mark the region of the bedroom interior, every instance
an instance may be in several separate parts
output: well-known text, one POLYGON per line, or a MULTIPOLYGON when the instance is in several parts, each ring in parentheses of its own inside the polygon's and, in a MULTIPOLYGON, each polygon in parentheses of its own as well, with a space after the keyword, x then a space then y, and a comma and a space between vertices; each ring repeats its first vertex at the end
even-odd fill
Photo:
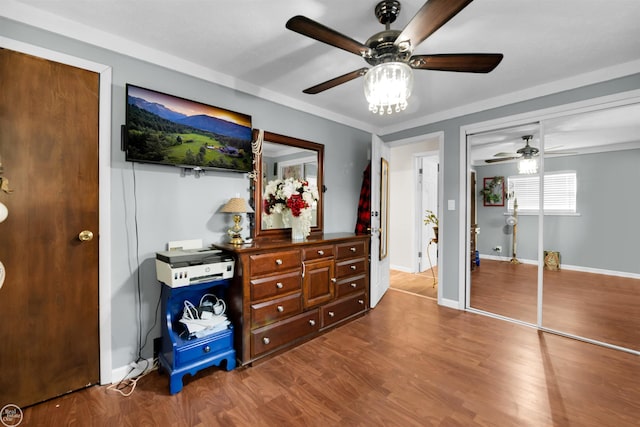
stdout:
POLYGON ((599 1, 550 3, 545 10, 528 0, 516 12, 507 2, 418 0, 392 1, 363 3, 282 1, 281 7, 250 1, 234 5, 168 1, 152 12, 144 2, 98 2, 88 9, 84 1, 8 0, 0 15, 0 179, 14 191, 0 191, 0 286, 0 324, 13 326, 0 328, 0 417, 47 424, 298 425, 421 425, 430 424, 485 425, 633 425, 640 416, 640 398, 633 376, 640 353, 637 249, 640 231, 635 225, 640 154, 640 60, 637 49, 639 4, 625 0, 602 9, 599 1), (169 319, 163 300, 171 279, 159 280, 156 261, 170 242, 201 240, 201 252, 222 250, 235 261, 231 288, 218 294, 233 330, 224 343, 233 343, 234 362, 188 370, 183 388, 167 387, 167 370, 147 372, 159 352, 205 360, 215 348, 213 334, 194 347, 161 348, 169 319), (201 144, 203 136, 184 127, 146 140, 153 152, 184 153, 189 167, 126 160, 127 86, 143 87, 251 118, 252 147, 229 140, 201 144), (424 254, 414 250, 421 240, 409 226, 396 234, 387 222, 402 211, 402 225, 423 224, 415 183, 394 187, 394 173, 416 174, 419 157, 431 155, 437 179, 438 240, 424 254), (294 236, 287 225, 293 218, 271 215, 264 206, 273 183, 290 178, 317 187, 318 195, 296 203, 310 218, 307 237, 294 236), (414 71, 411 97, 381 106, 364 95, 367 67, 404 62, 414 71), (425 254, 436 256, 438 266, 425 272, 426 299, 393 288, 394 251, 407 271, 425 266, 425 254), (371 236, 354 234, 367 166, 371 165, 371 236), (441 20, 425 33, 408 23, 431 9, 441 20), (395 170, 393 149, 401 149, 409 169, 395 170), (520 13, 530 16, 532 32, 522 31, 520 13), (275 152, 281 145, 297 146, 297 154, 275 152), (203 165, 224 158, 226 170, 203 165), (266 137, 261 148, 254 146, 262 130, 266 137), (12 320, 29 312, 29 322, 12 320), (57 79, 70 72, 84 77, 57 79), (249 203, 241 208, 229 203, 235 200, 249 203), (437 9, 453 3, 455 12, 437 9))

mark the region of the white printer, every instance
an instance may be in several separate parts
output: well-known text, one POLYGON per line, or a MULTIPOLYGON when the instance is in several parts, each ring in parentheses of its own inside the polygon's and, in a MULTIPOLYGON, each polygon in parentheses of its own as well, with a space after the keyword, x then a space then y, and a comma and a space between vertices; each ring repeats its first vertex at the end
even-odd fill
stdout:
POLYGON ((161 282, 173 288, 186 286, 218 280, 232 278, 234 274, 234 261, 233 256, 223 250, 202 248, 200 249, 180 249, 161 252, 156 252, 156 265, 157 279, 161 282))

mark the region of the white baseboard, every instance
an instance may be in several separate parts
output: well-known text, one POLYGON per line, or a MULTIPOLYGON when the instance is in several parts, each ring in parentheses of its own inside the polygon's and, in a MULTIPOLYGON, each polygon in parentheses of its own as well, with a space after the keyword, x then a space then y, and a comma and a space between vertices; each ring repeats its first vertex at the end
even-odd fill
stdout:
POLYGON ((407 273, 414 273, 414 271, 410 268, 402 266, 396 265, 390 265, 390 269, 407 273))
MULTIPOLYGON (((560 270, 576 271, 597 274, 627 278, 640 279, 640 274, 628 272, 609 270, 575 265, 561 264, 560 266, 560 270)), ((512 258, 500 256, 480 254, 481 264, 483 259, 501 261, 508 261, 512 258)), ((519 259, 520 263, 527 264, 538 265, 538 260, 523 259, 519 259)))
POLYGON ((460 308, 459 306, 459 302, 455 300, 452 300, 443 298, 438 301, 438 304, 446 307, 458 310, 462 310, 461 306, 460 308))

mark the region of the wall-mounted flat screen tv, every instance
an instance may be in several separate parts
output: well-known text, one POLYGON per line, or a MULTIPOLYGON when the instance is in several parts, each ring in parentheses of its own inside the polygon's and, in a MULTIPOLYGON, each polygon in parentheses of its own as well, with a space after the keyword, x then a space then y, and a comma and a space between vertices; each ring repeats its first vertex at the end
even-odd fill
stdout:
POLYGON ((251 116, 208 105, 133 85, 127 84, 126 89, 127 102, 124 146, 127 161, 172 165, 187 168, 218 169, 245 172, 252 170, 252 153, 251 149, 252 133, 251 116))

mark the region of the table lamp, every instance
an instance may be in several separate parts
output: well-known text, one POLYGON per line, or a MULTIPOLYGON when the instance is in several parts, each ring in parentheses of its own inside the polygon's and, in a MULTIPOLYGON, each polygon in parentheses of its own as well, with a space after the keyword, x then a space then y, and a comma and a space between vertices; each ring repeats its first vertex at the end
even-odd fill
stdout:
POLYGON ((228 213, 232 213, 233 215, 234 226, 227 231, 230 237, 230 244, 239 245, 245 243, 240 234, 243 228, 240 225, 242 213, 252 213, 254 211, 243 198, 237 197, 231 199, 222 207, 221 212, 228 213))

